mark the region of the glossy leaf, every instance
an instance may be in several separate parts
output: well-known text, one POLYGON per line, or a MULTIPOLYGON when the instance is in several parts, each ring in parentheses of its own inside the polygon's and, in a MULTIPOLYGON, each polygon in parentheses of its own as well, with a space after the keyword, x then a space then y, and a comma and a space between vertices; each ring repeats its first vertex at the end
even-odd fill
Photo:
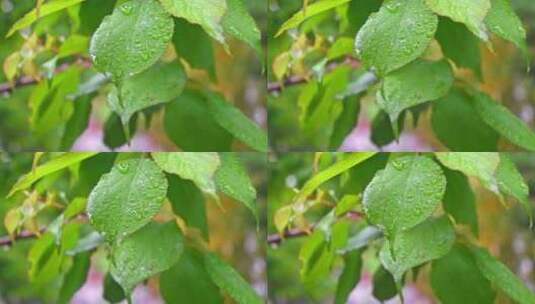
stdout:
POLYGON ((509 156, 502 154, 500 156, 500 162, 496 172, 496 178, 500 191, 505 194, 515 198, 519 202, 520 202, 525 209, 531 220, 533 209, 533 205, 529 198, 529 188, 524 179, 509 156))
POLYGON ((500 161, 499 153, 487 152, 474 153, 470 152, 460 153, 450 152, 448 153, 436 153, 436 155, 442 164, 451 169, 463 172, 465 175, 478 178, 483 184, 487 188, 498 194, 498 190, 496 182, 495 175, 497 169, 500 161))
POLYGON ((403 66, 411 62, 421 56, 427 48, 433 37, 437 28, 438 20, 437 16, 425 5, 424 0, 393 0, 384 3, 378 13, 372 15, 358 33, 356 39, 356 50, 359 57, 367 67, 375 71, 382 76, 403 66))
POLYGON ((114 10, 113 14, 105 18, 92 37, 90 48, 90 53, 96 67, 101 70, 112 74, 115 80, 119 81, 123 78, 142 72, 154 64, 162 55, 172 37, 174 26, 173 20, 156 0, 131 0, 122 4, 114 10))
POLYGON ((435 211, 442 199, 446 186, 446 179, 439 165, 429 158, 424 156, 405 156, 390 160, 384 170, 379 171, 368 185, 363 196, 363 204, 368 220, 373 224, 384 230, 387 235, 392 238, 400 232, 411 228, 421 223, 435 211))
POLYGON ((104 236, 111 243, 128 235, 145 226, 160 209, 165 199, 168 185, 164 174, 154 162, 148 159, 132 159, 118 162, 108 174, 103 175, 89 196, 87 210, 92 226, 104 236))
POLYGON ((183 251, 183 237, 178 227, 174 222, 170 222, 162 224, 152 222, 134 233, 115 246, 112 253, 112 260, 111 273, 113 277, 123 288, 126 294, 130 295, 135 286, 150 277, 171 268, 180 258, 183 251))
POLYGON ((261 38, 261 33, 257 26, 255 21, 252 16, 248 12, 243 0, 227 0, 227 4, 228 8, 222 20, 222 24, 224 31, 239 40, 243 41, 256 50, 259 55, 262 55, 261 38))

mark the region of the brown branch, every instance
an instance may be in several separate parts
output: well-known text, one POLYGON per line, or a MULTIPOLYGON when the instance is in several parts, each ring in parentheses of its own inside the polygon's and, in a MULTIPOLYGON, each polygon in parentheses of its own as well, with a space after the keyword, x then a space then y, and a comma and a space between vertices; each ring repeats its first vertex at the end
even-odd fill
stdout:
MULTIPOLYGON (((17 235, 13 238, 9 237, 11 236, 6 236, 0 237, 0 246, 12 246, 16 241, 20 240, 24 240, 33 239, 39 236, 38 235, 38 234, 34 232, 27 231, 23 231, 17 235)), ((39 233, 41 234, 45 232, 45 228, 42 228, 39 233)))
MULTIPOLYGON (((39 80, 29 76, 23 76, 15 81, 14 83, 6 83, 0 84, 0 94, 12 93, 15 89, 31 85, 38 84, 39 80)), ((89 59, 79 58, 72 63, 65 63, 56 68, 54 74, 59 74, 63 72, 69 68, 73 65, 78 65, 82 67, 87 69, 91 67, 92 63, 89 59)))
MULTIPOLYGON (((286 79, 282 82, 273 82, 267 84, 267 91, 270 93, 278 93, 282 91, 285 87, 297 85, 306 83, 308 80, 307 78, 299 76, 293 76, 286 79)), ((349 65, 355 69, 361 67, 360 61, 352 57, 347 57, 342 63, 333 62, 327 65, 327 71, 331 71, 335 69, 341 65, 349 65)))
MULTIPOLYGON (((270 245, 279 245, 283 240, 301 237, 309 235, 313 232, 314 228, 313 226, 310 230, 297 229, 287 230, 282 234, 273 234, 267 236, 267 243, 270 245)), ((361 212, 351 211, 346 214, 345 217, 353 221, 357 221, 363 218, 365 216, 361 212)))

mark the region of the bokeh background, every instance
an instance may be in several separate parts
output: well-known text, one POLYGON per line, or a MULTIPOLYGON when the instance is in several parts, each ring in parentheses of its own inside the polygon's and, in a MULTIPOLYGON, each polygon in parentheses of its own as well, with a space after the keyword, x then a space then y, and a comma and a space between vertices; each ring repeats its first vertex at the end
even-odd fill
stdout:
MULTIPOLYGON (((210 236, 209 247, 236 268, 261 296, 267 295, 266 263, 265 254, 265 212, 267 188, 267 172, 265 155, 260 153, 240 153, 240 158, 247 166, 252 181, 258 193, 257 203, 260 209, 260 218, 264 219, 258 226, 249 210, 242 205, 227 198, 221 198, 222 209, 214 200, 208 199, 206 203, 210 236)), ((29 281, 28 272, 30 265, 28 253, 33 243, 32 239, 17 240, 14 245, 0 248, 0 304, 22 304, 55 303, 63 278, 58 276, 50 280, 35 282, 29 281)), ((0 226, 0 239, 4 240, 8 237, 3 222, 6 211, 21 203, 21 196, 17 195, 7 200, 6 195, 12 186, 22 174, 28 173, 32 167, 33 153, 6 154, 0 152, 0 226)), ((106 302, 102 297, 103 288, 103 280, 108 268, 104 250, 97 250, 92 256, 92 262, 87 281, 74 297, 71 304, 101 304, 106 302)), ((140 284, 133 293, 133 303, 154 304, 164 303, 160 298, 157 280, 149 279, 146 285, 140 284)), ((68 174, 63 174, 49 187, 59 192, 57 197, 62 198, 62 189, 68 188, 68 174)), ((39 213, 38 221, 40 227, 57 216, 60 210, 50 210, 39 213)), ((51 180, 38 182, 36 188, 45 187, 51 180)), ((165 216, 166 212, 171 212, 165 204, 159 216, 165 216)))
MULTIPOLYGON (((530 228, 529 219, 524 210, 519 204, 512 204, 512 208, 506 209, 496 196, 481 186, 476 181, 470 180, 476 199, 480 239, 481 245, 487 248, 504 263, 535 292, 535 232, 530 228)), ((337 281, 343 267, 343 261, 340 257, 331 273, 313 290, 305 288, 300 279, 301 262, 299 260, 299 252, 304 240, 303 236, 284 239, 280 245, 270 245, 267 252, 269 296, 270 303, 277 304, 333 303, 337 281)), ((291 203, 295 195, 295 188, 300 189, 303 185, 314 173, 314 153, 289 153, 276 156, 270 158, 270 175, 268 202, 268 235, 276 235, 277 231, 274 225, 273 216, 281 206, 291 203)), ((381 304, 373 296, 373 275, 380 263, 373 249, 368 249, 363 253, 364 261, 361 280, 350 296, 349 304, 381 304)), ((403 290, 406 303, 415 304, 432 304, 437 303, 429 284, 429 272, 426 266, 421 270, 417 281, 408 283, 403 290)), ((535 153, 511 153, 510 155, 528 184, 530 189, 530 201, 535 205, 535 153)), ((331 209, 320 206, 307 212, 307 217, 313 224, 331 209)), ((512 303, 507 298, 499 297, 495 303, 512 303)), ((389 304, 400 304, 399 297, 385 302, 389 304)))
MULTIPOLYGON (((522 20, 528 34, 527 42, 531 59, 531 68, 527 69, 526 62, 520 52, 511 44, 499 39, 493 39, 494 53, 482 45, 482 68, 485 85, 480 88, 496 99, 502 101, 504 105, 533 128, 535 128, 535 68, 533 68, 533 60, 535 53, 535 2, 531 0, 512 0, 513 7, 522 20)), ((305 133, 300 126, 298 120, 300 113, 297 101, 304 83, 296 85, 287 85, 281 93, 275 90, 268 94, 269 130, 272 148, 276 151, 326 151, 325 139, 320 132, 305 133)), ((361 107, 358 124, 340 147, 340 151, 367 151, 371 150, 396 151, 441 151, 446 150, 432 132, 430 118, 431 111, 426 111, 420 118, 418 126, 414 127, 409 119, 405 124, 405 128, 398 142, 394 142, 381 148, 375 145, 370 138, 373 120, 379 109, 375 102, 375 96, 364 96, 361 100, 361 107)), ((302 8, 303 0, 269 0, 269 21, 266 34, 269 38, 268 51, 268 81, 271 87, 278 85, 273 69, 273 64, 279 54, 289 50, 293 43, 305 49, 301 34, 296 30, 291 30, 275 38, 277 32, 283 23, 302 8)), ((334 41, 339 33, 338 29, 342 21, 335 17, 334 9, 304 21, 300 28, 306 30, 310 53, 295 55, 304 57, 304 66, 310 69, 324 58, 320 47, 321 41, 334 41)))

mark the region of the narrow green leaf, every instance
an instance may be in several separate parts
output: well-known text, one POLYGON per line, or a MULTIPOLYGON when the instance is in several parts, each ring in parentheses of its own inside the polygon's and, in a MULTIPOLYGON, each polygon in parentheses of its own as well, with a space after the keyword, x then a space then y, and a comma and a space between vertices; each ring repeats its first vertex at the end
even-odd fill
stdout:
POLYGON ((400 157, 389 161, 385 169, 378 172, 368 185, 363 195, 363 202, 364 210, 369 221, 383 230, 389 238, 393 238, 400 232, 411 228, 421 223, 435 211, 442 200, 446 185, 446 179, 439 165, 426 156, 413 155, 400 157))
POLYGON ((492 32, 500 37, 509 41, 516 45, 523 53, 527 57, 530 55, 526 43, 526 31, 520 19, 514 11, 510 0, 491 0, 491 8, 485 19, 485 23, 492 32))
POLYGON ((208 152, 199 153, 181 152, 164 153, 159 152, 155 152, 151 155, 159 167, 166 172, 180 176, 181 178, 193 181, 201 190, 215 196, 216 190, 216 186, 214 180, 215 172, 220 166, 221 162, 218 153, 208 152))
POLYGON ((309 5, 294 15, 282 25, 276 35, 277 36, 288 30, 296 27, 300 24, 307 19, 331 9, 349 2, 350 0, 322 0, 309 5))
POLYGON ((535 293, 528 288, 509 268, 494 257, 485 249, 476 247, 471 247, 470 249, 481 272, 486 278, 516 302, 523 304, 531 304, 535 303, 535 293))
POLYGON ((89 271, 90 263, 90 259, 91 253, 87 252, 75 256, 73 259, 73 264, 70 269, 65 276, 63 284, 60 290, 58 299, 58 303, 62 304, 70 303, 71 299, 74 295, 84 284, 86 280, 89 271))
POLYGON ((87 212, 92 226, 106 238, 110 243, 123 238, 144 226, 158 213, 165 199, 168 185, 165 176, 158 166, 152 160, 135 158, 119 162, 112 169, 110 173, 103 175, 98 183, 94 188, 88 198, 87 212))
POLYGON ((259 218, 258 209, 256 205, 256 190, 252 184, 247 171, 241 163, 235 153, 220 153, 221 165, 215 173, 215 182, 218 190, 231 197, 241 202, 252 212, 258 222, 259 218))
POLYGON ((13 24, 6 37, 8 37, 18 30, 25 28, 29 26, 37 20, 64 9, 75 5, 84 1, 85 0, 58 0, 44 3, 39 9, 39 14, 37 14, 37 9, 35 8, 29 12, 22 18, 18 20, 13 24))
POLYGON ((221 259, 216 254, 208 252, 204 256, 204 263, 207 271, 213 282, 239 304, 262 304, 264 301, 249 284, 236 270, 221 259))
POLYGON ((178 227, 175 222, 168 222, 163 224, 151 222, 125 239, 114 247, 112 253, 112 260, 111 273, 113 277, 123 288, 126 294, 130 295, 136 285, 149 278, 172 267, 180 258, 183 251, 183 237, 178 227))
POLYGON ((335 304, 342 304, 347 303, 348 298, 352 290, 355 288, 359 281, 361 276, 362 262, 361 251, 355 250, 344 255, 344 267, 343 271, 338 280, 335 298, 335 304))
POLYGON ((225 32, 246 43, 254 49, 255 49, 258 55, 262 56, 261 37, 261 33, 257 26, 255 21, 252 16, 248 12, 243 0, 227 0, 228 9, 222 20, 222 25, 225 32))
POLYGON ((512 113, 505 107, 497 102, 487 95, 483 93, 476 93, 474 100, 476 110, 480 116, 488 125, 514 144, 529 151, 535 151, 535 133, 519 118, 512 113))
POLYGON ((394 297, 398 294, 398 290, 392 274, 385 269, 382 264, 375 272, 373 278, 373 289, 372 293, 375 298, 381 301, 385 301, 390 299, 394 297))
POLYGON ((126 298, 124 291, 120 285, 115 281, 110 273, 107 273, 104 279, 103 294, 103 298, 107 301, 111 303, 118 303, 122 301, 126 298))
POLYGON ((66 153, 54 158, 43 164, 37 167, 30 172, 20 178, 17 182, 11 189, 8 196, 10 196, 19 191, 24 190, 28 188, 34 183, 45 176, 49 175, 63 169, 80 162, 97 154, 92 152, 81 152, 79 153, 66 153))
POLYGON ((435 33, 438 23, 438 17, 425 5, 424 0, 393 0, 384 2, 378 13, 371 15, 365 24, 358 33, 356 39, 356 48, 357 54, 367 68, 374 70, 381 76, 382 76, 407 64, 418 58, 425 52, 435 33))
POLYGON ((446 212, 452 215, 457 224, 461 224, 468 225, 471 229, 475 236, 479 236, 479 230, 475 195, 471 188, 467 177, 458 171, 451 170, 447 168, 443 168, 447 181, 446 191, 443 200, 443 206, 446 212))
POLYGON ((213 93, 207 93, 207 99, 209 112, 221 127, 222 127, 239 140, 250 147, 260 152, 268 152, 268 139, 266 133, 255 123, 248 118, 239 110, 223 99, 220 95, 213 93))
POLYGON ((122 78, 142 72, 151 66, 162 56, 173 34, 174 24, 172 17, 166 13, 160 3, 155 0, 130 0, 115 8, 113 14, 105 18, 92 37, 90 48, 90 53, 96 67, 102 71, 111 73, 116 81, 120 81, 122 78))
POLYGON ((524 179, 509 156, 500 153, 500 163, 497 169, 496 178, 500 191, 507 195, 514 197, 524 208, 530 219, 532 219, 533 209, 533 205, 529 198, 529 188, 524 179))
POLYGON ((216 78, 213 42, 205 31, 198 25, 189 23, 186 19, 175 19, 175 30, 173 36, 173 44, 178 55, 186 60, 190 66, 196 69, 202 69, 206 70, 213 80, 216 78))

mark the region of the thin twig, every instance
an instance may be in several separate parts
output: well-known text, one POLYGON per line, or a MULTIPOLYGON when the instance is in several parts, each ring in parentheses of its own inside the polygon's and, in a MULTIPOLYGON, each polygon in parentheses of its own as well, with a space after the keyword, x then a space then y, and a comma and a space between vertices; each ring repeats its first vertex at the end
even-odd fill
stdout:
MULTIPOLYGON (((23 76, 15 81, 14 83, 6 83, 0 84, 0 94, 11 93, 16 89, 27 86, 37 84, 38 80, 32 77, 28 76, 23 76)), ((92 62, 87 59, 79 58, 72 63, 65 63, 56 68, 54 74, 59 74, 63 72, 69 68, 74 65, 78 65, 86 69, 92 67, 92 62)))
MULTIPOLYGON (((9 237, 11 236, 6 236, 0 237, 0 246, 12 246, 16 241, 21 240, 33 239, 39 236, 38 235, 38 234, 34 232, 27 231, 23 231, 13 238, 9 237)), ((39 233, 41 234, 45 232, 45 228, 41 229, 39 233)))
MULTIPOLYGON (((314 231, 314 227, 307 230, 301 229, 295 229, 287 230, 282 234, 276 234, 268 235, 267 240, 268 245, 279 245, 283 240, 288 239, 297 238, 309 235, 314 231)), ((361 220, 365 216, 361 212, 351 211, 346 214, 345 218, 355 221, 361 220)))

